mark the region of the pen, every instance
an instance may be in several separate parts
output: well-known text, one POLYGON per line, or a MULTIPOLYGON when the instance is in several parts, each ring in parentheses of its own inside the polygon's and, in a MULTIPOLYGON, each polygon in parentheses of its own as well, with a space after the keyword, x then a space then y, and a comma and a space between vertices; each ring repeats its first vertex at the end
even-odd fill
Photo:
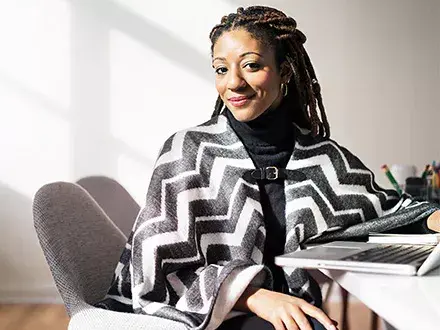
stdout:
POLYGON ((432 186, 434 189, 438 188, 439 184, 439 177, 437 173, 437 172, 434 171, 432 177, 432 186))
POLYGON ((431 178, 431 185, 433 189, 437 188, 437 176, 436 167, 436 163, 435 159, 432 163, 430 170, 431 178))
POLYGON ((430 165, 425 165, 425 168, 422 174, 422 179, 426 179, 426 177, 427 177, 430 165))
POLYGON ((388 167, 385 163, 382 167, 381 167, 387 177, 396 190, 399 195, 402 195, 402 191, 399 185, 393 176, 388 167))

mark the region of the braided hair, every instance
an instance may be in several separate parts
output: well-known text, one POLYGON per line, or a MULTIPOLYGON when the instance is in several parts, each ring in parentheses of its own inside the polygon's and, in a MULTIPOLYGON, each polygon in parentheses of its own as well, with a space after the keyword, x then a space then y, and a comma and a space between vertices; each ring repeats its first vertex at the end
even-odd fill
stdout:
MULTIPOLYGON (((263 6, 252 6, 245 9, 239 7, 236 13, 232 13, 223 17, 220 24, 216 25, 210 33, 211 47, 212 52, 217 41, 224 32, 240 29, 244 29, 256 39, 265 45, 274 48, 278 70, 286 60, 292 71, 294 77, 288 82, 287 87, 290 92, 285 98, 295 113, 294 122, 301 127, 310 129, 313 136, 320 135, 324 137, 330 137, 330 129, 322 99, 320 86, 310 59, 303 45, 306 41, 306 37, 297 27, 296 21, 277 9, 263 6), (318 114, 318 107, 320 116, 318 114)), ((224 106, 223 100, 218 96, 212 117, 219 115, 224 106)))

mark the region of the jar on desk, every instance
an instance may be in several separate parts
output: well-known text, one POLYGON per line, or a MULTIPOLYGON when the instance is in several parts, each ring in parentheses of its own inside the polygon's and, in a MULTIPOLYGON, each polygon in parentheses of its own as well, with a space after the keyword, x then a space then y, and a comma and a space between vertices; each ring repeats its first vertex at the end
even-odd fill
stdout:
POLYGON ((440 203, 440 188, 434 187, 429 179, 423 179, 419 177, 410 177, 406 179, 405 192, 409 194, 416 200, 424 201, 428 201, 436 203, 440 203))

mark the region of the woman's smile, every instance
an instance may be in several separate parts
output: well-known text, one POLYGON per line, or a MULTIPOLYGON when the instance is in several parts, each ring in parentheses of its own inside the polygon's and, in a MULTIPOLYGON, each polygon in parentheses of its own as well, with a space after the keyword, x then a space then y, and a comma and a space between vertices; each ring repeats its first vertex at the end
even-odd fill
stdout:
POLYGON ((238 108, 242 108, 251 102, 252 98, 253 100, 255 96, 255 94, 248 96, 240 96, 232 97, 228 98, 229 103, 234 107, 238 108))

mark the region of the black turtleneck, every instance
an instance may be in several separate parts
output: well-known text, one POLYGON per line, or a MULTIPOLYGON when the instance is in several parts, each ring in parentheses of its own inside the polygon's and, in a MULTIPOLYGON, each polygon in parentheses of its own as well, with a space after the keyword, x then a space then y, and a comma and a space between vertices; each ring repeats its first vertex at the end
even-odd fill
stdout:
MULTIPOLYGON (((292 123, 291 111, 285 107, 281 106, 273 110, 268 110, 257 118, 248 122, 241 122, 235 119, 232 113, 227 109, 225 113, 231 126, 243 143, 256 167, 259 168, 270 166, 275 166, 279 168, 285 168, 290 158, 293 151, 295 138, 294 133, 294 127, 292 123)), ((274 264, 274 257, 283 254, 286 234, 285 202, 284 181, 280 180, 271 181, 265 180, 259 180, 258 183, 261 195, 261 202, 266 228, 266 242, 264 252, 263 261, 272 271, 274 278, 274 291, 286 292, 287 287, 282 269, 274 264)))
MULTIPOLYGON (((282 105, 276 109, 267 111, 254 120, 247 122, 241 122, 235 119, 231 112, 227 108, 225 114, 231 126, 243 143, 257 169, 273 165, 279 168, 285 168, 292 154, 295 142, 295 132, 291 110, 282 105)), ((282 269, 274 264, 274 257, 284 253, 284 249, 286 234, 286 218, 285 211, 286 203, 283 180, 269 181, 259 181, 258 182, 261 195, 261 202, 266 229, 266 242, 263 257, 263 261, 271 270, 274 277, 274 290, 279 292, 288 293, 287 285, 282 269)), ((404 233, 433 233, 427 227, 426 220, 414 224, 398 228, 391 232, 404 233)), ((319 286, 314 279, 310 278, 311 291, 316 305, 320 306, 322 302, 319 286)))

